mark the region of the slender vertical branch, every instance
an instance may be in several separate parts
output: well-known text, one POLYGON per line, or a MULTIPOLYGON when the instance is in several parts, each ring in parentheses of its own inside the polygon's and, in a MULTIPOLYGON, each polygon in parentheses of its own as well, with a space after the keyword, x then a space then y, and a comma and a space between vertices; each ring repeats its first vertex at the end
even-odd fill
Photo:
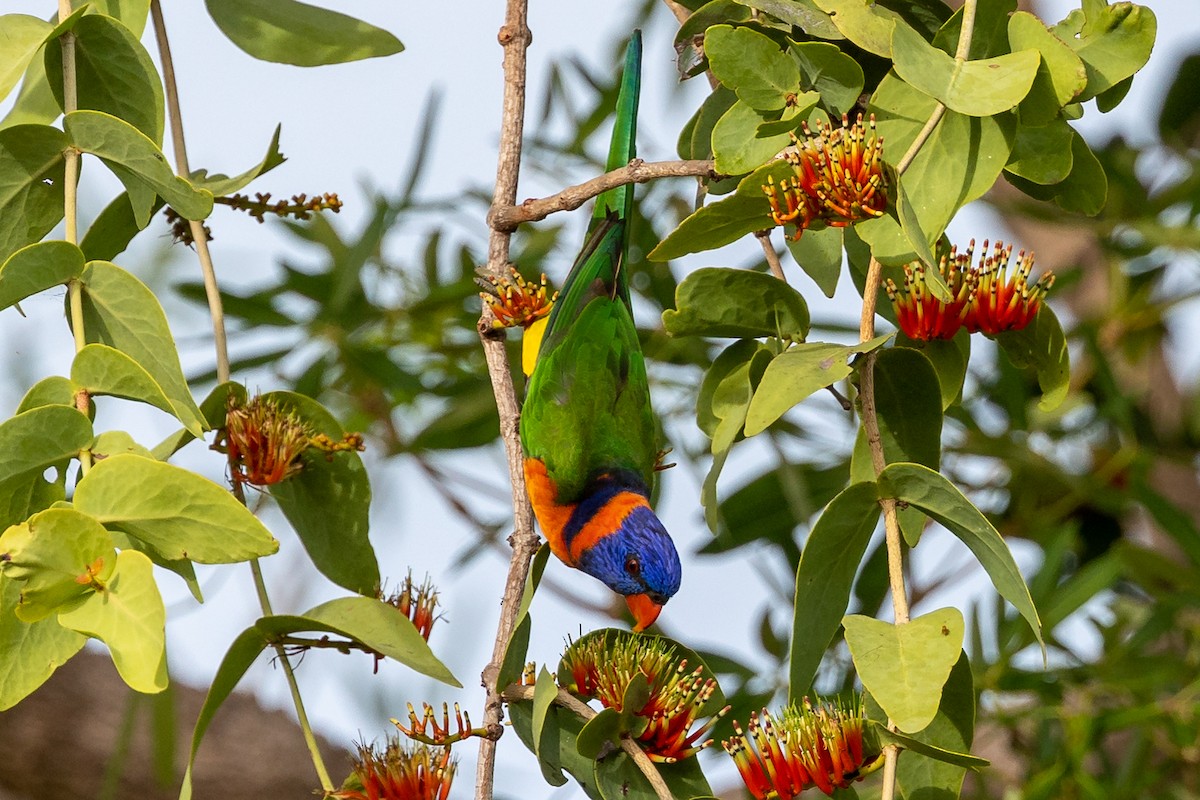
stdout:
MULTIPOLYGON (((159 0, 151 0, 150 11, 162 67, 166 101, 176 165, 176 173, 186 179, 190 174, 177 83, 169 41, 159 0)), ((218 382, 227 382, 231 377, 223 310, 215 269, 208 246, 207 234, 201 221, 188 221, 202 273, 213 329, 218 382)), ((300 726, 322 789, 328 793, 335 789, 321 754, 305 708, 293 667, 284 647, 276 643, 274 647, 277 660, 283 669, 300 726)), ((250 566, 260 609, 265 616, 272 616, 273 612, 260 564, 257 559, 252 559, 250 566)), ((246 502, 241 485, 235 481, 232 486, 235 497, 245 506, 246 502)))
MULTIPOLYGON (((909 608, 904 578, 902 545, 895 498, 881 498, 880 503, 883 511, 890 586, 896 625, 909 622, 909 608)), ((865 355, 860 377, 860 396, 862 419, 876 477, 886 466, 879 426, 875 397, 874 370, 877 353, 873 351, 865 355)), ((882 267, 878 260, 871 257, 863 293, 863 306, 860 321, 860 341, 867 341, 875 337, 875 312, 881 284, 882 267)), ((946 107, 939 101, 923 127, 895 167, 898 175, 906 171, 944 116, 946 107)), ((954 59, 960 63, 968 59, 978 0, 964 0, 962 23, 954 59)), ((894 744, 885 748, 884 778, 881 800, 891 800, 895 796, 898 749, 894 744)))
MULTIPOLYGON (((500 418, 500 432, 504 444, 512 489, 514 532, 509 540, 513 550, 507 575, 491 660, 483 670, 482 681, 486 694, 483 723, 491 738, 481 738, 476 774, 475 800, 492 800, 497 741, 503 730, 501 724, 503 709, 498 683, 500 668, 515 625, 520 598, 528 575, 529 565, 539 543, 525 486, 523 471, 523 455, 519 438, 519 410, 503 340, 492 333, 490 308, 485 307, 478 326, 500 418)), ((526 51, 532 39, 527 21, 528 0, 507 0, 504 24, 499 31, 498 40, 503 49, 504 84, 497 174, 492 210, 515 204, 523 140, 526 74, 526 51)), ((490 235, 487 269, 493 275, 502 275, 508 264, 511 233, 496 226, 489 212, 490 235)))
POLYGON ((765 259, 772 274, 780 280, 786 283, 787 279, 785 275, 778 255, 771 241, 771 229, 754 232, 755 236, 758 240, 764 252, 765 259))

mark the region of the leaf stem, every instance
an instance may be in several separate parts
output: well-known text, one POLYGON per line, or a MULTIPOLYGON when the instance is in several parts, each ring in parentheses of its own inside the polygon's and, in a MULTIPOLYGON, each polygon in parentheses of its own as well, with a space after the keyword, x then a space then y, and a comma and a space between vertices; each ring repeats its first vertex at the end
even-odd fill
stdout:
MULTIPOLYGON (((190 174, 177 83, 169 41, 159 0, 151 0, 150 11, 162 66, 166 103, 169 117, 177 174, 187 180, 190 174)), ((215 269, 208 246, 207 234, 201 221, 189 221, 202 274, 213 328, 218 382, 225 383, 231 377, 223 310, 215 269)), ((276 643, 274 649, 278 660, 283 669, 301 730, 322 788, 327 794, 335 789, 321 754, 305 708, 293 668, 284 647, 276 643)), ((252 558, 250 565, 260 609, 265 616, 272 616, 273 612, 259 561, 252 558)), ((243 504, 247 504, 241 485, 234 481, 233 494, 243 504)))
MULTIPOLYGON (((519 410, 504 342, 493 333, 491 310, 485 305, 478 326, 500 419, 500 433, 504 444, 512 490, 514 532, 509 539, 512 550, 491 659, 481 674, 486 694, 483 725, 490 735, 481 739, 476 771, 475 800, 492 800, 497 741, 503 731, 501 724, 503 709, 498 684, 499 672, 516 623, 520 600, 527 579, 530 563, 539 543, 526 490, 523 471, 523 453, 519 438, 519 410)), ((497 225, 494 219, 496 210, 515 205, 523 140, 526 75, 526 51, 532 39, 528 23, 528 0, 506 0, 505 18, 497 38, 503 49, 503 71, 504 81, 497 175, 492 204, 487 271, 496 276, 502 275, 508 266, 511 231, 497 225)))
MULTIPOLYGON (((880 504, 883 511, 889 578, 896 625, 908 623, 910 616, 904 577, 903 552, 895 498, 880 498, 880 504)), ((865 355, 860 377, 860 397, 863 425, 870 451, 874 472, 877 478, 886 466, 879 426, 875 397, 874 370, 877 354, 873 350, 865 355)), ((864 287, 862 314, 860 320, 860 341, 867 341, 875 337, 875 314, 881 283, 882 264, 872 255, 864 287)), ((938 102, 927 121, 896 166, 897 176, 904 174, 946 113, 945 105, 938 102)), ((978 0, 964 0, 962 23, 954 60, 960 64, 968 59, 978 0)), ((885 759, 881 800, 894 800, 899 750, 895 744, 884 747, 885 759)))

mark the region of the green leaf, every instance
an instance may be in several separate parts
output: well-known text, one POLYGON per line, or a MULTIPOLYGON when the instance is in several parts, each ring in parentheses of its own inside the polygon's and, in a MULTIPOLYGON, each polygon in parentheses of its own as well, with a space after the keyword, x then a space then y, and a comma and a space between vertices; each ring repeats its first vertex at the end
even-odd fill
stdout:
POLYGON ((1046 124, 1058 116, 1060 109, 1081 93, 1087 83, 1087 74, 1083 63, 1068 44, 1054 34, 1034 15, 1024 11, 1016 11, 1008 20, 1008 39, 1013 50, 1035 50, 1040 53, 1041 62, 1029 94, 1019 107, 1022 124, 1033 125, 1046 124))
POLYGON ((54 26, 46 22, 30 15, 12 13, 0 16, 0 100, 8 96, 17 83, 54 26))
POLYGON ((16 608, 17 617, 27 622, 37 621, 83 598, 94 591, 86 579, 94 569, 97 580, 107 581, 115 566, 115 552, 109 534, 99 522, 84 514, 70 508, 51 508, 33 515, 26 522, 8 528, 0 538, 0 569, 6 578, 22 581, 19 603, 16 608))
MULTIPOLYGON (((132 240, 143 228, 135 217, 131 198, 127 192, 123 192, 110 202, 93 221, 79 245, 88 261, 110 261, 123 252, 132 240)), ((149 215, 156 213, 163 205, 162 199, 156 196, 149 208, 149 215)), ((143 221, 148 224, 148 218, 143 221)))
POLYGON ((676 288, 676 308, 663 311, 663 323, 668 333, 674 336, 756 337, 774 336, 801 342, 807 335, 810 323, 809 312, 803 296, 785 282, 768 274, 730 268, 701 268, 690 273, 676 288))
POLYGON ((90 395, 110 395, 147 403, 175 416, 176 412, 172 404, 154 378, 130 357, 115 349, 101 344, 88 344, 77 353, 71 367, 71 380, 78 386, 88 391, 90 395))
POLYGON ((178 575, 185 583, 194 599, 199 603, 204 603, 203 594, 195 573, 194 564, 188 559, 171 559, 167 558, 145 542, 116 529, 110 529, 109 533, 115 546, 120 550, 131 549, 136 550, 146 555, 155 565, 178 575))
POLYGON ((895 453, 885 448, 889 461, 910 461, 937 469, 940 463, 942 424, 942 397, 938 376, 929 360, 919 351, 907 348, 889 348, 878 352, 874 367, 875 398, 881 434, 895 446, 895 453))
POLYGON ((892 29, 900 19, 897 14, 869 0, 814 0, 817 6, 830 15, 838 30, 849 40, 868 52, 887 58, 891 58, 891 43, 892 29))
POLYGON ((151 560, 141 552, 123 549, 117 556, 115 569, 107 581, 106 590, 94 592, 77 608, 59 615, 59 621, 64 626, 105 642, 109 647, 114 664, 127 685, 139 692, 155 693, 165 689, 168 683, 165 646, 165 608, 154 577, 151 560))
POLYGON ((190 177, 193 184, 199 188, 207 189, 215 196, 223 196, 238 192, 259 176, 268 172, 286 161, 286 157, 279 151, 279 139, 282 125, 277 125, 264 157, 260 162, 239 175, 231 177, 220 174, 208 175, 206 170, 198 170, 193 172, 190 177))
POLYGON ((763 11, 785 22, 799 27, 807 33, 820 39, 835 40, 844 38, 828 14, 820 10, 812 0, 735 0, 738 4, 763 11))
POLYGON ((84 270, 84 257, 81 250, 70 242, 53 240, 30 245, 16 251, 0 266, 0 309, 4 309, 40 292, 65 283, 80 276, 84 270))
POLYGON ((564 769, 576 779, 586 796, 592 800, 601 800, 595 785, 593 761, 579 753, 576 744, 585 722, 580 716, 567 709, 555 706, 549 710, 543 731, 547 739, 536 745, 532 735, 532 702, 513 702, 508 705, 508 713, 514 729, 520 739, 531 752, 538 752, 543 775, 552 786, 559 786, 565 783, 560 772, 556 773, 552 769, 564 769))
POLYGON ((42 125, 18 125, 0 130, 0 264, 16 251, 40 240, 55 227, 63 217, 63 203, 64 151, 67 145, 66 137, 58 129, 42 125))
POLYGON ((18 618, 15 613, 20 597, 20 582, 0 575, 0 712, 11 708, 43 684, 55 670, 76 654, 86 642, 86 637, 61 626, 56 617, 48 617, 33 623, 27 623, 18 618))
POLYGON ((788 95, 797 93, 800 88, 800 74, 796 62, 772 39, 749 27, 717 25, 709 28, 705 31, 704 50, 709 60, 711 71, 722 84, 735 91, 740 100, 752 109, 759 111, 776 111, 784 108, 788 95))
POLYGON ((1111 6, 1106 3, 1084 3, 1082 10, 1076 10, 1054 28, 1054 32, 1073 49, 1083 62, 1087 76, 1086 88, 1075 99, 1081 102, 1103 93, 1133 75, 1145 65, 1153 48, 1157 29, 1156 17, 1150 8, 1123 1, 1111 6))
POLYGON ((841 272, 843 257, 842 251, 844 229, 837 227, 827 227, 818 229, 807 229, 799 240, 786 239, 786 247, 799 267, 811 278, 826 297, 833 298, 841 272))
POLYGON ((947 409, 956 401, 962 390, 966 374, 970 350, 970 336, 964 329, 951 340, 936 339, 920 341, 910 339, 902 333, 897 333, 896 346, 913 349, 923 354, 933 366, 938 378, 943 410, 947 409))
POLYGON ((84 331, 87 341, 109 346, 129 357, 151 377, 168 400, 174 415, 196 436, 200 436, 207 427, 188 388, 165 314, 151 290, 135 277, 110 262, 95 261, 88 264, 82 276, 84 287, 83 297, 84 331))
POLYGON ((989 766, 991 762, 986 759, 966 753, 957 752, 938 747, 901 733, 889 731, 886 726, 875 723, 872 727, 878 734, 881 744, 897 744, 922 756, 954 766, 979 770, 989 766))
POLYGON ((764 131, 765 119, 762 114, 740 99, 728 109, 715 124, 712 131, 712 151, 714 155, 716 170, 724 174, 735 175, 746 173, 763 165, 786 147, 791 140, 787 132, 798 126, 803 119, 792 117, 782 131, 771 131, 769 125, 764 131))
POLYGON ((165 463, 133 455, 117 455, 96 464, 78 483, 74 498, 75 507, 106 525, 114 527, 142 540, 170 559, 187 559, 201 563, 231 563, 269 555, 277 551, 278 543, 256 517, 224 488, 193 472, 165 463))
MULTIPOLYGON (((792 95, 794 101, 784 109, 780 119, 761 121, 756 128, 755 136, 762 138, 788 134, 798 129, 802 123, 809 119, 810 114, 820 101, 820 95, 814 91, 807 91, 792 95)), ((763 161, 754 161, 750 158, 747 162, 747 169, 757 166, 763 161)), ((775 152, 784 149, 780 147, 775 152)))
POLYGON ((1043 302, 1034 320, 1025 329, 1003 332, 993 337, 1017 367, 1029 367, 1034 369, 1043 394, 1038 406, 1044 411, 1052 411, 1062 403, 1069 391, 1070 367, 1069 351, 1061 325, 1051 308, 1043 302))
POLYGON ((929 44, 909 27, 897 24, 892 31, 892 49, 895 72, 907 83, 945 104, 950 109, 972 117, 989 117, 1015 108, 1028 93, 1041 62, 1038 52, 1027 50, 980 60, 960 62, 929 44))
POLYGON ((1063 118, 1059 117, 1045 126, 1033 127, 1023 124, 1018 126, 1012 152, 1005 169, 1011 173, 1038 184, 1047 185, 1059 183, 1068 177, 1073 167, 1072 147, 1073 131, 1063 118))
MULTIPOLYGON (((717 391, 731 373, 738 369, 747 365, 761 351, 766 352, 768 357, 772 355, 768 348, 759 341, 743 339, 731 344, 720 353, 705 373, 697 398, 697 425, 710 439, 714 438, 723 417, 729 414, 729 408, 726 404, 718 408, 714 403, 717 391)), ((726 392, 722 392, 722 400, 726 399, 726 392)))
POLYGON ((37 408, 49 405, 75 406, 77 388, 68 378, 61 376, 50 376, 39 381, 27 391, 17 409, 18 414, 37 408))
POLYGON ((847 113, 853 108, 863 90, 864 78, 862 69, 854 59, 844 53, 835 45, 825 42, 793 42, 789 49, 799 65, 801 73, 801 87, 819 92, 823 106, 835 115, 847 113))
POLYGON ((386 31, 347 15, 292 0, 206 0, 206 8, 218 27, 235 45, 254 58, 266 61, 307 67, 348 62, 398 53, 404 49, 400 41, 386 31))
MULTIPOLYGON (((532 737, 535 747, 534 751, 540 760, 544 758, 541 746, 544 738, 547 716, 558 693, 558 687, 554 675, 543 665, 540 669, 536 681, 533 702, 532 737)), ((562 778, 560 768, 557 777, 562 778)), ((552 752, 545 755, 552 756, 552 752)))
MULTIPOLYGON (((122 23, 102 14, 90 14, 79 19, 74 26, 77 81, 77 108, 103 112, 125 121, 141 132, 160 148, 164 132, 164 101, 162 85, 153 61, 136 36, 122 23)), ((46 71, 50 86, 60 107, 64 107, 62 48, 50 45, 45 51, 46 71)))
MULTIPOLYGON (((300 538, 315 566, 334 583, 360 594, 373 596, 380 581, 378 563, 368 538, 371 489, 366 471, 357 452, 334 453, 332 460, 322 453, 311 451, 303 455, 303 467, 298 474, 268 489, 300 538)), ((263 399, 277 403, 282 411, 295 413, 316 432, 325 434, 335 441, 340 441, 345 432, 331 414, 314 400, 292 392, 270 392, 263 399)))
MULTIPOLYGON (((410 619, 393 606, 375 598, 358 596, 334 599, 319 605, 300 615, 305 621, 323 623, 327 628, 302 627, 283 631, 287 633, 309 630, 326 630, 346 636, 420 673, 452 686, 461 688, 461 684, 444 664, 437 658, 410 619)), ((269 622, 261 621, 264 627, 269 622)))
POLYGON ((732 195, 696 210, 650 252, 647 258, 654 261, 666 261, 689 254, 717 248, 730 243, 749 233, 774 227, 770 205, 762 188, 770 174, 777 179, 794 175, 791 166, 781 161, 764 164, 741 180, 732 195))
POLYGON ((0 424, 0 452, 5 455, 0 461, 0 482, 24 473, 38 471, 76 455, 90 444, 94 436, 89 419, 71 406, 49 405, 22 412, 0 424))
POLYGON ((960 539, 975 555, 991 579, 998 592, 1013 605, 1029 624, 1038 641, 1042 645, 1041 625, 1029 591, 1003 538, 987 519, 952 483, 939 473, 921 465, 900 463, 888 465, 879 478, 881 497, 892 497, 917 507, 960 539))
MULTIPOLYGON (((878 217, 864 220, 854 226, 854 230, 844 232, 844 241, 848 241, 851 236, 856 237, 869 246, 869 254, 886 266, 900 266, 918 259, 919 255, 908 234, 893 214, 886 213, 878 217)), ((886 294, 881 292, 886 302, 886 294)), ((932 274, 927 270, 927 277, 932 274)))
MULTIPOLYGON (((655 800, 658 796, 641 770, 623 750, 594 763, 595 781, 603 800, 655 800)), ((691 798, 711 796, 712 790, 705 778, 696 758, 687 758, 672 764, 654 764, 669 789, 673 798, 691 798)))
POLYGON ((158 195, 180 215, 188 220, 203 220, 211 214, 213 202, 211 193, 203 189, 196 189, 187 181, 175 175, 157 144, 138 129, 121 119, 98 111, 82 110, 68 113, 64 119, 64 128, 71 144, 84 152, 100 157, 125 184, 132 197, 135 191, 152 191, 158 195))
POLYGON ((737 101, 737 97, 732 91, 718 85, 704 101, 693 117, 681 132, 677 145, 680 157, 684 159, 704 159, 712 157, 712 131, 717 122, 737 101))
POLYGON ((772 359, 755 392, 746 415, 745 427, 747 436, 758 435, 794 406, 822 388, 845 378, 853 371, 846 361, 852 354, 868 352, 884 344, 892 335, 886 334, 865 343, 846 345, 819 342, 805 343, 794 346, 772 359))
MULTIPOLYGON (((969 754, 974 736, 976 696, 974 691, 971 667, 965 651, 959 657, 943 689, 939 710, 933 721, 923 730, 911 737, 905 737, 910 752, 899 760, 897 781, 908 797, 919 797, 928 792, 930 800, 948 800, 959 795, 965 773, 963 766, 950 763, 943 759, 975 759, 969 754)), ((870 710, 867 715, 875 717, 870 710)))
POLYGON ((962 651, 965 625, 961 612, 954 608, 943 608, 918 617, 905 624, 897 625, 859 615, 848 615, 843 620, 846 640, 860 680, 900 730, 909 733, 920 731, 932 722, 938 711, 943 688, 962 651))
POLYGON ((1064 210, 1091 216, 1098 214, 1105 205, 1108 189, 1107 177, 1103 167, 1082 137, 1072 130, 1071 151, 1072 165, 1070 174, 1062 181, 1050 186, 1042 186, 1010 174, 1006 175, 1010 182, 1029 196, 1043 200, 1052 200, 1064 210))
POLYGON ((834 498, 820 516, 809 534, 797 569, 789 673, 789 699, 796 701, 808 693, 826 649, 832 641, 846 612, 854 579, 877 524, 880 512, 875 483, 853 483, 834 498))
MULTIPOLYGON (((608 750, 615 749, 621 733, 621 713, 613 708, 605 708, 583 726, 576 741, 576 746, 579 753, 586 758, 594 760, 598 758, 608 750)), ((537 722, 535 697, 535 710, 534 723, 536 727, 537 722)))

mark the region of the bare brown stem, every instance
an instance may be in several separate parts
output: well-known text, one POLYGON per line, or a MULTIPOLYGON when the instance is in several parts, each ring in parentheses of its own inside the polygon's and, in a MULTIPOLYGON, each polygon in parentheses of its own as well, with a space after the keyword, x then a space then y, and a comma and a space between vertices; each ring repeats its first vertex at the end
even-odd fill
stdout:
POLYGON ((787 279, 784 273, 780 260, 771 240, 771 229, 754 232, 755 236, 758 240, 764 252, 765 259, 772 274, 780 280, 786 283, 787 279))
POLYGON ((575 210, 591 199, 606 191, 625 184, 646 182, 664 177, 706 177, 717 179, 724 177, 715 171, 714 163, 710 160, 699 160, 650 162, 634 159, 627 165, 541 199, 527 199, 519 205, 494 205, 489 214, 489 223, 495 231, 511 232, 521 223, 539 221, 556 212, 575 210))
MULTIPOLYGON (((491 310, 485 305, 478 327, 500 418, 500 432, 504 444, 511 483, 514 514, 514 531, 510 538, 512 553, 504 590, 491 660, 482 672, 482 683, 486 693, 483 724, 489 735, 481 739, 476 773, 475 800, 492 800, 497 741, 502 732, 503 705, 498 686, 499 673, 508 644, 516 624, 520 600, 528 574, 530 562, 539 543, 524 482, 522 449, 519 438, 519 410, 503 339, 493 335, 491 310)), ((503 49, 504 83, 497 176, 490 218, 497 209, 515 204, 523 140, 526 75, 526 51, 532 38, 527 22, 528 0, 507 0, 504 24, 499 31, 498 40, 503 49)), ((508 267, 510 232, 491 223, 487 269, 493 275, 500 277, 508 267)))

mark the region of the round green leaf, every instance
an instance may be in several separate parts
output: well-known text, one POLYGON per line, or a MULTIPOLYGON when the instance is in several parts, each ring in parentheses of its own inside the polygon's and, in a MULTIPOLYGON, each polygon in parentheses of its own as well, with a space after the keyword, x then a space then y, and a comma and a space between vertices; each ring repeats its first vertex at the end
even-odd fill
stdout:
POLYGON ((0 16, 0 100, 6 97, 15 86, 34 56, 42 45, 53 26, 39 18, 24 14, 11 13, 0 16))
POLYGON ((1057 117, 1062 107, 1073 100, 1086 86, 1087 74, 1083 63, 1068 44, 1054 34, 1034 15, 1024 11, 1016 11, 1008 20, 1008 39, 1013 50, 1037 50, 1042 58, 1029 95, 1020 105, 1021 122, 1031 125, 1045 124, 1057 117))
POLYGON ((801 86, 820 92, 822 105, 835 115, 848 113, 858 100, 864 85, 864 77, 862 69, 854 59, 844 53, 835 45, 825 42, 810 42, 798 43, 793 42, 789 50, 799 65, 801 73, 801 86))
POLYGON ((823 11, 831 15, 833 22, 841 33, 853 43, 873 54, 891 59, 891 41, 892 29, 897 23, 904 24, 898 15, 871 0, 815 0, 816 5, 823 11))
POLYGON ((784 282, 768 274, 728 268, 702 268, 689 274, 676 288, 676 308, 663 311, 664 326, 671 335, 694 335, 728 337, 749 337, 775 336, 800 342, 807 336, 810 322, 808 308, 803 296, 784 282))
POLYGON ((0 461, 0 481, 34 470, 38 471, 76 455, 91 443, 93 436, 91 423, 86 416, 69 406, 49 405, 22 412, 0 424, 0 451, 4 456, 0 461))
POLYGON ((107 581, 115 566, 115 551, 109 534, 98 521, 73 509, 55 508, 39 512, 23 523, 8 528, 0 538, 0 569, 5 577, 23 582, 16 614, 24 621, 31 622, 41 619, 95 591, 86 580, 92 571, 100 581, 107 581))
MULTIPOLYGON (((297 533, 314 564, 325 576, 342 587, 361 594, 373 596, 380 582, 378 563, 368 538, 371 489, 366 471, 357 453, 344 451, 326 459, 325 454, 311 452, 304 455, 304 465, 299 473, 268 489, 297 533)), ((344 431, 333 416, 316 401, 293 392, 271 392, 263 398, 277 403, 282 411, 295 413, 318 433, 322 433, 337 441, 343 437, 344 431)))
POLYGON ((1059 183, 1049 186, 1042 186, 1010 174, 1006 176, 1013 185, 1032 197, 1043 200, 1052 200, 1064 210, 1094 216, 1102 210, 1107 199, 1108 185, 1105 170, 1082 137, 1072 130, 1071 149, 1072 166, 1070 174, 1059 183))
MULTIPOLYGON (((88 14, 74 24, 78 108, 100 111, 126 121, 161 147, 164 130, 164 101, 162 85, 153 61, 136 36, 121 22, 102 14, 88 14)), ((46 49, 46 72, 51 87, 60 106, 64 106, 62 47, 52 46, 46 49)))
POLYGON ((1070 366, 1069 350, 1061 325, 1048 305, 1042 304, 1033 322, 1024 329, 1004 332, 993 337, 1018 367, 1033 367, 1043 394, 1039 407, 1046 412, 1058 408, 1069 392, 1070 366))
POLYGON ((1069 124, 1059 117, 1044 126, 1032 127, 1022 123, 1017 129, 1013 149, 1005 169, 1011 173, 1038 184, 1047 185, 1059 183, 1069 176, 1073 166, 1072 141, 1074 134, 1069 124))
POLYGON ((775 111, 784 108, 788 95, 799 92, 800 74, 796 62, 770 38, 748 27, 717 25, 708 28, 705 34, 704 47, 712 72, 726 86, 735 91, 740 100, 750 108, 759 111, 775 111))
POLYGON ((122 454, 100 461, 79 481, 74 498, 75 507, 109 526, 117 528, 144 541, 168 559, 187 559, 201 563, 231 563, 269 555, 277 551, 278 543, 257 518, 222 487, 189 470, 138 456, 122 454))
POLYGON ((395 54, 404 49, 400 41, 386 31, 347 15, 292 0, 206 0, 206 8, 220 30, 237 46, 250 55, 261 60, 303 66, 316 66, 346 62, 395 54))
POLYGON ((115 666, 127 685, 139 692, 155 693, 167 688, 167 676, 165 642, 165 608, 153 575, 153 564, 144 553, 124 549, 117 556, 115 569, 108 579, 105 590, 93 592, 83 603, 73 610, 59 615, 59 621, 63 626, 103 641, 108 645, 115 666))
POLYGON ((135 191, 153 191, 183 217, 192 220, 203 220, 211 214, 213 201, 211 192, 193 187, 189 182, 175 175, 157 144, 131 124, 114 116, 97 111, 83 110, 68 113, 64 119, 64 129, 71 144, 82 151, 99 157, 109 166, 130 192, 132 197, 135 191))
POLYGON ((716 123, 712 131, 712 151, 714 155, 716 169, 723 174, 738 175, 755 169, 771 159, 791 142, 787 132, 799 126, 801 119, 794 119, 784 131, 760 137, 759 127, 764 124, 764 116, 740 99, 730 107, 716 123))
POLYGON ((1074 11, 1054 28, 1054 33, 1073 48, 1083 62, 1087 75, 1086 89, 1074 99, 1081 101, 1094 97, 1110 89, 1131 76, 1145 65, 1153 48, 1157 29, 1156 17, 1150 8, 1127 2, 1111 5, 1097 2, 1084 4, 1082 9, 1074 11))
POLYGON ((20 248, 39 241, 56 226, 63 217, 64 199, 62 184, 65 169, 63 153, 68 143, 61 130, 43 125, 16 125, 0 130, 0 264, 20 248))
POLYGON ((109 395, 144 402, 175 416, 174 408, 162 389, 149 373, 128 356, 118 350, 103 344, 88 344, 77 353, 71 367, 71 380, 78 386, 86 389, 92 395, 109 395))
POLYGON ((859 679, 900 730, 910 733, 919 732, 932 722, 939 709, 943 688, 962 652, 965 624, 961 613, 956 608, 943 608, 914 619, 901 626, 859 615, 848 615, 843 620, 845 636, 859 679))
POLYGON ((6 308, 44 290, 66 283, 83 274, 85 263, 83 253, 80 248, 66 241, 52 240, 29 245, 14 252, 0 267, 0 309, 6 308))
POLYGON ((0 575, 0 712, 11 708, 43 684, 52 673, 80 650, 86 641, 86 637, 61 626, 55 617, 48 617, 33 623, 27 623, 18 618, 15 613, 20 597, 20 582, 0 575))

